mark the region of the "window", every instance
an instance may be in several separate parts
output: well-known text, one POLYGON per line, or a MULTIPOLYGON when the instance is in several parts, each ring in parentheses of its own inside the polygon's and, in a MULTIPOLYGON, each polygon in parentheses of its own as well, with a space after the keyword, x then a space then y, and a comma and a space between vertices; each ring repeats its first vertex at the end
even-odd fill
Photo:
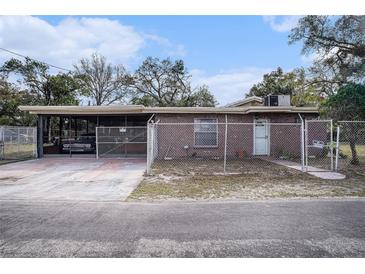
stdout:
POLYGON ((195 143, 193 144, 197 147, 217 147, 218 144, 217 119, 195 119, 194 122, 194 137, 195 143))

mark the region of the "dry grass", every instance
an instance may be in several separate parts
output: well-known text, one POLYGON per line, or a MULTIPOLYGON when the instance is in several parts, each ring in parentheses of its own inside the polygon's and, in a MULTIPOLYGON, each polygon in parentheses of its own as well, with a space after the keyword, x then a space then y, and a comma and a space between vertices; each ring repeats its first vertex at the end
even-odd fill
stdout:
MULTIPOLYGON (((356 150, 361 164, 365 164, 365 145, 361 145, 357 144, 356 146, 356 150)), ((351 159, 352 154, 351 152, 350 145, 348 144, 341 144, 340 149, 340 151, 350 159, 351 159)))
POLYGON ((20 144, 19 146, 16 144, 5 144, 4 148, 0 151, 1 155, 0 155, 3 159, 7 160, 20 159, 30 158, 33 157, 34 146, 31 144, 20 144))
POLYGON ((257 159, 252 159, 248 161, 232 161, 227 164, 228 168, 240 174, 222 175, 222 162, 217 160, 205 161, 183 161, 177 162, 166 161, 156 162, 153 168, 153 176, 146 176, 142 182, 134 192, 129 196, 128 200, 132 201, 145 200, 143 201, 168 200, 182 200, 191 199, 195 200, 206 199, 258 199, 304 197, 320 197, 365 196, 365 175, 349 173, 346 180, 324 180, 298 171, 257 159))

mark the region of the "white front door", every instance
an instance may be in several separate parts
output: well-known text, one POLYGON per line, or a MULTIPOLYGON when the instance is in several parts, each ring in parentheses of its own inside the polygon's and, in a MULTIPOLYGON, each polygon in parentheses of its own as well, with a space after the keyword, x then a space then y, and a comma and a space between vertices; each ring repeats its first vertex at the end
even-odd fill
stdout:
POLYGON ((261 119, 259 120, 255 120, 254 133, 254 154, 257 155, 268 155, 269 134, 267 120, 263 120, 261 119))

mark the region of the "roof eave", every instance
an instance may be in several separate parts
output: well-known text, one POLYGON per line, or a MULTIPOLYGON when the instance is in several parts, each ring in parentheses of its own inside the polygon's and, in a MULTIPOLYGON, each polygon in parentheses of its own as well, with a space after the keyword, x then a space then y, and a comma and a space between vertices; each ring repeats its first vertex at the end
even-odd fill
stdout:
POLYGON ((260 106, 238 107, 154 107, 132 106, 93 106, 89 107, 71 106, 19 106, 19 109, 23 111, 27 111, 31 114, 48 115, 107 115, 130 114, 151 114, 155 113, 168 114, 191 114, 198 113, 202 114, 206 113, 213 114, 211 113, 222 114, 238 114, 261 113, 318 113, 318 108, 312 107, 274 107, 260 106))

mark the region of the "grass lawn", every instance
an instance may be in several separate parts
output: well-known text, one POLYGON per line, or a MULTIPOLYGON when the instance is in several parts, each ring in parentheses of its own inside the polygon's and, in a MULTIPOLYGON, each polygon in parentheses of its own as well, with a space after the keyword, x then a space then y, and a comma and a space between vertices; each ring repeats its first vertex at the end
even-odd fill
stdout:
POLYGON ((21 159, 30 158, 34 155, 33 154, 34 145, 30 144, 22 144, 18 146, 17 144, 5 144, 5 145, 2 151, 0 151, 2 158, 3 159, 8 160, 21 159))
POLYGON ((258 159, 252 159, 247 161, 238 161, 228 162, 228 166, 240 174, 222 175, 221 161, 205 161, 201 162, 197 161, 166 161, 156 162, 153 167, 153 176, 146 176, 139 186, 133 192, 127 200, 132 201, 184 200, 234 199, 257 199, 307 197, 331 197, 354 196, 365 197, 365 174, 348 172, 346 180, 324 180, 299 171, 281 166, 258 159))
MULTIPOLYGON (((365 165, 365 145, 356 145, 356 150, 361 164, 364 165, 365 165)), ((341 152, 347 156, 347 160, 350 161, 352 156, 351 150, 349 145, 347 144, 341 144, 340 149, 341 152)))

